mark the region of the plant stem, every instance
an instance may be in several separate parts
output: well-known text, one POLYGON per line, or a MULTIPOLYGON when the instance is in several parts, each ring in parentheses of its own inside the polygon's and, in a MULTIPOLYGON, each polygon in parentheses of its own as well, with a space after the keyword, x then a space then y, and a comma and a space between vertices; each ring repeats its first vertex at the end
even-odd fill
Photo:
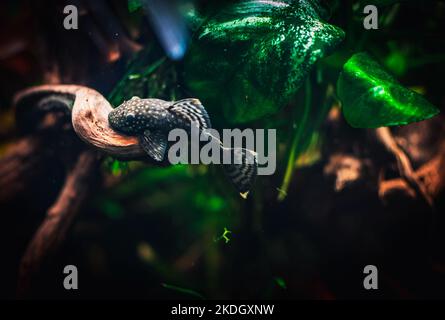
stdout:
MULTIPOLYGON (((282 185, 279 189, 278 197, 278 201, 282 201, 286 198, 288 189, 295 169, 295 163, 301 149, 300 147, 304 131, 309 116, 312 99, 312 90, 310 78, 308 77, 305 84, 305 100, 303 112, 303 117, 298 121, 300 125, 297 125, 296 131, 291 145, 287 166, 282 185)), ((299 119, 295 119, 296 122, 299 119)))

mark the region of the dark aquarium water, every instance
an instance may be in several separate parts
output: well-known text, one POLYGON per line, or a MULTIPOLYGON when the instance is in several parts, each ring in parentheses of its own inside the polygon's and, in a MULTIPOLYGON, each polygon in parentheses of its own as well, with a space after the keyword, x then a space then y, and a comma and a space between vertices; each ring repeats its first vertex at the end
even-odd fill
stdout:
POLYGON ((445 120, 441 111, 445 106, 445 1, 375 0, 244 0, 222 1, 186 0, 14 1, 0 2, 0 298, 5 299, 119 299, 167 300, 262 299, 284 300, 401 299, 445 299, 445 120))

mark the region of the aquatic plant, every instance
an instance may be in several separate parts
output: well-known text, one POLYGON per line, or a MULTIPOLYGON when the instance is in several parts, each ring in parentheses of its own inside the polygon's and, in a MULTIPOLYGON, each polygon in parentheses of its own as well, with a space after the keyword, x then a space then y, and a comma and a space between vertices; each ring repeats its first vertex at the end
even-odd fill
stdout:
POLYGON ((387 126, 404 125, 430 118, 438 114, 439 110, 428 102, 419 94, 402 86, 373 59, 367 53, 358 53, 351 57, 343 67, 343 71, 338 79, 337 88, 338 96, 342 103, 343 111, 345 118, 351 126, 359 128, 374 128, 387 126))
POLYGON ((185 82, 211 109, 221 109, 227 121, 232 124, 244 123, 274 114, 284 107, 302 85, 306 77, 317 61, 330 53, 344 39, 344 32, 339 28, 323 21, 320 5, 315 1, 300 0, 296 1, 267 1, 249 0, 236 2, 209 19, 198 28, 185 62, 185 82))
MULTIPOLYGON (((323 65, 323 59, 336 52, 337 93, 345 119, 352 127, 364 128, 405 124, 430 118, 439 111, 418 94, 405 88, 389 75, 377 61, 365 53, 351 54, 358 46, 338 48, 347 35, 342 29, 327 22, 332 7, 323 5, 317 0, 241 0, 222 5, 214 12, 187 11, 186 16, 193 31, 190 47, 183 62, 174 64, 157 53, 150 47, 139 54, 130 66, 126 75, 111 96, 113 103, 118 104, 134 95, 175 99, 187 96, 186 93, 199 97, 219 126, 255 126, 255 122, 272 121, 272 126, 276 128, 277 122, 268 118, 275 115, 298 96, 300 86, 305 86, 303 97, 289 117, 291 129, 279 130, 279 138, 288 142, 286 166, 282 183, 279 188, 278 199, 284 199, 293 176, 298 158, 306 149, 329 110, 329 103, 313 97, 314 93, 321 90, 329 91, 328 84, 323 82, 323 74, 329 73, 332 79, 332 70, 323 65), (309 77, 316 68, 317 88, 309 77), (179 81, 181 85, 175 86, 174 81, 179 81)), ((387 25, 391 22, 392 13, 384 20, 387 25)))

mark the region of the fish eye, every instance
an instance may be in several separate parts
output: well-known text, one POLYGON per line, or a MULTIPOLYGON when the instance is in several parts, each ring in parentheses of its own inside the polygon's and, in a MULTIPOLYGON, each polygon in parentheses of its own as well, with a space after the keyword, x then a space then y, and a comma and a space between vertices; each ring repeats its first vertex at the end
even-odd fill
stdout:
POLYGON ((132 113, 130 113, 126 115, 126 120, 129 121, 129 122, 134 120, 135 119, 135 115, 132 113))

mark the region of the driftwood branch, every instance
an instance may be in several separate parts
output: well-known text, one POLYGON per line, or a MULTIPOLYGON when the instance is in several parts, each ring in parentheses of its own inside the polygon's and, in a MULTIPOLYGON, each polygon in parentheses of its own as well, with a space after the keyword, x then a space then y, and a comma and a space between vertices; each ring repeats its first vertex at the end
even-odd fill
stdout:
POLYGON ((46 153, 39 152, 39 150, 44 150, 42 147, 43 143, 42 138, 30 136, 19 140, 7 150, 6 154, 0 161, 0 188, 2 191, 0 194, 0 203, 5 203, 10 200, 15 198, 16 195, 25 191, 30 182, 34 177, 34 175, 41 173, 40 168, 44 167, 44 164, 48 158, 46 153))
POLYGON ((44 262, 51 254, 55 252, 65 238, 67 231, 78 212, 80 207, 91 191, 91 183, 94 176, 93 172, 96 170, 98 162, 98 156, 95 151, 87 150, 80 154, 76 164, 67 176, 64 186, 55 203, 50 207, 44 220, 35 234, 27 248, 20 265, 18 288, 18 295, 23 297, 29 290, 33 277, 39 270, 44 262))
MULTIPOLYGON (((96 91, 86 87, 73 85, 45 85, 28 89, 19 93, 15 99, 16 112, 18 120, 27 131, 31 130, 30 138, 25 138, 19 147, 27 147, 11 153, 8 160, 15 159, 21 164, 33 158, 33 153, 38 151, 41 144, 36 143, 33 139, 32 130, 41 131, 47 125, 54 125, 49 119, 56 118, 61 114, 68 114, 72 127, 67 130, 74 131, 79 138, 100 152, 85 149, 78 155, 76 164, 68 171, 65 183, 55 203, 48 209, 46 217, 30 242, 24 254, 20 265, 17 292, 19 296, 26 296, 30 289, 34 278, 44 263, 57 249, 63 241, 69 228, 91 190, 91 182, 95 176, 101 153, 105 153, 117 157, 129 159, 138 159, 144 154, 136 138, 118 134, 108 126, 108 114, 112 109, 110 103, 96 91), (37 126, 33 124, 36 114, 44 114, 43 118, 37 126)), ((6 173, 0 182, 8 183, 12 179, 6 173)), ((4 163, 0 171, 4 170, 9 171, 12 164, 4 163)), ((34 162, 30 161, 27 166, 32 173, 34 162)), ((24 169, 13 171, 16 176, 24 169)))
MULTIPOLYGON (((122 135, 110 128, 108 121, 108 115, 112 108, 109 102, 99 93, 91 88, 75 85, 43 85, 28 89, 18 94, 15 99, 15 104, 18 105, 22 101, 36 101, 30 97, 41 99, 48 96, 60 95, 63 98, 72 97, 73 103, 71 113, 72 125, 74 130, 81 139, 88 144, 96 148, 100 151, 116 157, 128 159, 137 159, 145 155, 138 143, 137 138, 128 136, 122 135)), ((29 108, 35 107, 30 105, 29 108)), ((22 107, 19 109, 26 109, 22 107)))
POLYGON ((386 127, 376 129, 376 135, 379 140, 395 158, 397 162, 398 167, 401 177, 407 184, 417 194, 426 201, 428 205, 433 206, 433 199, 423 183, 416 174, 413 169, 410 160, 406 154, 399 146, 392 135, 390 129, 386 127))
POLYGON ((66 159, 68 163, 73 161, 73 153, 78 152, 78 144, 73 133, 63 129, 65 120, 59 114, 47 114, 42 120, 39 125, 40 129, 38 132, 20 137, 8 146, 4 154, 0 160, 0 194, 0 203, 4 204, 15 199, 18 195, 31 191, 41 182, 41 177, 51 175, 51 167, 48 163, 59 163, 66 159), (60 143, 61 139, 65 143, 60 143), (66 149, 70 149, 68 153, 66 149))
MULTIPOLYGON (((435 198, 445 187, 445 144, 442 144, 437 155, 432 159, 423 165, 417 170, 413 172, 413 176, 424 185, 425 191, 428 195, 428 197, 435 198)), ((397 193, 402 193, 413 198, 416 196, 416 192, 406 180, 402 178, 396 178, 398 179, 384 180, 379 181, 379 196, 383 199, 385 199, 392 194, 397 193)))

